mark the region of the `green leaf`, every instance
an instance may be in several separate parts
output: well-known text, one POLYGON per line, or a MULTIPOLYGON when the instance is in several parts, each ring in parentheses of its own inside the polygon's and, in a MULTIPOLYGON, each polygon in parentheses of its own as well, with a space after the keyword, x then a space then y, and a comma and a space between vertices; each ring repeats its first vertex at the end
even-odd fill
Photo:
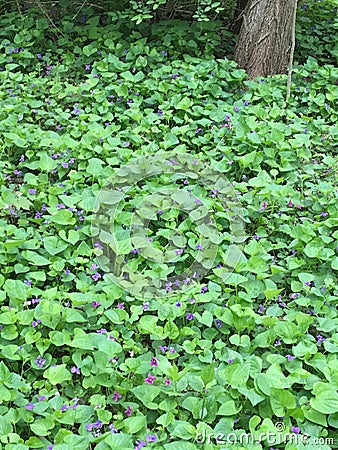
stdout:
POLYGON ((76 220, 73 216, 72 212, 68 210, 64 209, 58 211, 51 216, 51 221, 58 224, 63 225, 71 225, 75 224, 76 220))
POLYGON ((195 435, 196 431, 195 432, 195 427, 188 422, 183 420, 175 420, 175 421, 171 426, 170 424, 171 435, 182 439, 186 439, 186 440, 190 439, 195 435))
MULTIPOLYGON (((0 421, 0 436, 3 437, 8 435, 8 434, 13 432, 13 428, 11 422, 11 420, 7 417, 2 416, 1 420, 0 421)), ((0 399, 4 400, 3 398, 0 399)), ((8 398, 7 401, 9 400, 8 398)))
POLYGON ((86 350, 92 350, 94 349, 93 345, 93 341, 90 334, 86 333, 86 332, 79 328, 74 328, 74 333, 73 340, 68 344, 72 347, 74 347, 86 350))
POLYGON ((123 433, 110 433, 106 438, 97 445, 95 447, 96 450, 109 450, 107 449, 116 450, 133 450, 134 448, 135 447, 131 436, 127 434, 123 433))
POLYGON ((215 368, 214 364, 210 364, 202 370, 201 376, 202 380, 204 383, 204 385, 206 385, 210 382, 214 380, 215 376, 215 368))
POLYGON ((241 409, 241 407, 237 408, 234 401, 232 400, 228 400, 230 401, 227 401, 221 405, 217 413, 217 415, 226 416, 232 416, 237 414, 241 409))
POLYGON ((56 254, 61 252, 66 249, 68 245, 60 239, 59 239, 55 236, 47 236, 46 238, 45 236, 43 243, 44 247, 49 254, 52 255, 56 255, 56 254))
POLYGON ((277 417, 285 416, 287 409, 294 409, 296 406, 296 402, 294 397, 290 391, 284 389, 270 388, 270 402, 272 410, 277 417))
POLYGON ((156 410, 158 409, 158 405, 152 401, 160 394, 161 390, 162 389, 158 387, 153 385, 143 384, 143 385, 132 388, 131 391, 147 408, 156 410))
POLYGON ((190 99, 188 97, 184 97, 175 105, 174 105, 176 109, 188 110, 192 104, 190 99))
POLYGON ((63 383, 64 381, 68 381, 72 379, 72 377, 70 371, 66 369, 66 364, 60 364, 62 365, 57 365, 53 367, 49 367, 48 369, 44 371, 43 376, 44 378, 48 379, 51 384, 54 385, 63 383))
POLYGON ((328 384, 319 382, 314 385, 314 390, 315 397, 310 399, 310 404, 314 410, 324 414, 333 414, 338 412, 338 394, 336 390, 328 384))
POLYGON ((319 412, 311 408, 308 408, 308 406, 302 408, 305 418, 309 420, 314 423, 321 425, 324 427, 327 427, 327 423, 325 414, 319 412))
POLYGON ((39 436, 47 436, 50 434, 50 430, 54 427, 55 423, 51 420, 43 419, 36 419, 35 422, 30 425, 32 432, 39 436))
POLYGON ((138 416, 126 418, 123 422, 126 428, 127 433, 130 434, 134 434, 145 428, 147 423, 146 418, 144 415, 138 415, 138 416))
POLYGON ((248 381, 250 370, 250 363, 244 363, 237 366, 237 367, 232 374, 231 379, 231 386, 235 388, 241 387, 245 386, 247 381, 248 381))
POLYGON ((42 153, 40 156, 39 167, 44 171, 48 172, 56 168, 58 163, 58 162, 47 155, 47 153, 42 153))
POLYGON ((28 250, 26 250, 22 252, 22 255, 26 260, 34 265, 39 266, 49 265, 50 263, 50 261, 46 258, 42 256, 35 252, 28 250))
POLYGON ((201 315, 196 313, 196 317, 199 323, 205 324, 205 325, 209 327, 212 325, 213 321, 213 317, 212 313, 206 310, 202 313, 202 317, 201 315))

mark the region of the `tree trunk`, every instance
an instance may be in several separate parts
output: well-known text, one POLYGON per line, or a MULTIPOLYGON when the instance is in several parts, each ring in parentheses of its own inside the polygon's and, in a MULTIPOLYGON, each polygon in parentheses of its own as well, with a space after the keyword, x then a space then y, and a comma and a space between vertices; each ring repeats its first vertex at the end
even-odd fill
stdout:
POLYGON ((265 77, 269 75, 286 73, 288 68, 292 40, 293 20, 293 16, 298 0, 249 0, 243 15, 243 20, 235 52, 235 59, 240 67, 245 69, 251 79, 260 76, 265 77))
POLYGON ((234 12, 234 16, 232 20, 231 30, 236 34, 239 34, 240 30, 243 20, 243 14, 246 6, 249 0, 237 0, 234 12))

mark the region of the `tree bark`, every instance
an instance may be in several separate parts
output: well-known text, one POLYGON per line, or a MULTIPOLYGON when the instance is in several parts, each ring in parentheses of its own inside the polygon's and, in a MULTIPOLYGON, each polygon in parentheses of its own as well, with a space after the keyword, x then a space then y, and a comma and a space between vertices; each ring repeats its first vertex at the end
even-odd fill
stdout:
POLYGON ((292 42, 293 17, 297 4, 297 0, 249 0, 244 12, 243 21, 235 51, 235 59, 240 67, 245 69, 251 79, 260 76, 264 77, 274 74, 282 74, 287 72, 292 42))
POLYGON ((249 0, 237 0, 234 12, 234 16, 232 20, 231 30, 236 34, 239 34, 240 30, 243 20, 243 16, 245 8, 249 0))

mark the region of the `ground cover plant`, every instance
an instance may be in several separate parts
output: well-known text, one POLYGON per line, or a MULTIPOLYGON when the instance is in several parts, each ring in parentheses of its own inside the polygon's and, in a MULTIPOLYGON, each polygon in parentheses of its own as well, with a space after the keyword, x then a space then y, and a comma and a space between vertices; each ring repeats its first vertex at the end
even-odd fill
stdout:
POLYGON ((286 75, 248 81, 246 73, 223 55, 233 52, 233 36, 219 34, 217 22, 191 24, 181 21, 144 25, 107 16, 104 23, 87 8, 73 22, 71 15, 53 26, 39 11, 27 10, 21 19, 17 12, 0 18, 1 229, 0 322, 0 448, 7 449, 164 449, 335 449, 338 444, 338 335, 337 300, 338 290, 337 113, 338 79, 336 31, 338 22, 335 1, 300 3, 291 101, 286 109, 286 75), (253 440, 243 443, 239 437, 249 433, 253 440), (216 441, 222 440, 231 435, 232 445, 216 441), (289 435, 297 436, 297 441, 286 442, 289 435))

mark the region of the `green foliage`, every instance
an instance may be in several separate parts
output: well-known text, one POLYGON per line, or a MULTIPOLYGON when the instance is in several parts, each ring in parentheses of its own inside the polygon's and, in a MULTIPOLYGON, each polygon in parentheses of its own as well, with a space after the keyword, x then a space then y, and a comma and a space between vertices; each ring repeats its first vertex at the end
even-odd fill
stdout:
MULTIPOLYGON (((290 105, 285 107, 286 76, 250 81, 234 62, 218 56, 232 45, 222 43, 217 22, 188 24, 182 21, 136 26, 134 22, 89 16, 84 22, 63 18, 56 29, 32 11, 21 20, 16 13, 1 17, 0 92, 1 175, 0 180, 1 230, 0 321, 0 446, 9 449, 49 448, 58 449, 134 449, 141 439, 154 449, 201 449, 201 436, 251 434, 258 442, 230 446, 234 448, 263 449, 275 445, 260 436, 274 432, 281 448, 296 448, 284 439, 292 433, 326 449, 335 448, 338 423, 337 372, 338 333, 337 302, 337 120, 336 104, 338 71, 332 47, 319 40, 316 53, 324 58, 300 57, 295 67, 290 105), (191 275, 179 276, 191 268, 191 275)), ((317 2, 309 2, 305 11, 320 28, 323 17, 317 13, 317 2)), ((214 437, 202 448, 219 449, 214 437)), ((299 29, 299 36, 306 35, 306 28, 299 29)))

